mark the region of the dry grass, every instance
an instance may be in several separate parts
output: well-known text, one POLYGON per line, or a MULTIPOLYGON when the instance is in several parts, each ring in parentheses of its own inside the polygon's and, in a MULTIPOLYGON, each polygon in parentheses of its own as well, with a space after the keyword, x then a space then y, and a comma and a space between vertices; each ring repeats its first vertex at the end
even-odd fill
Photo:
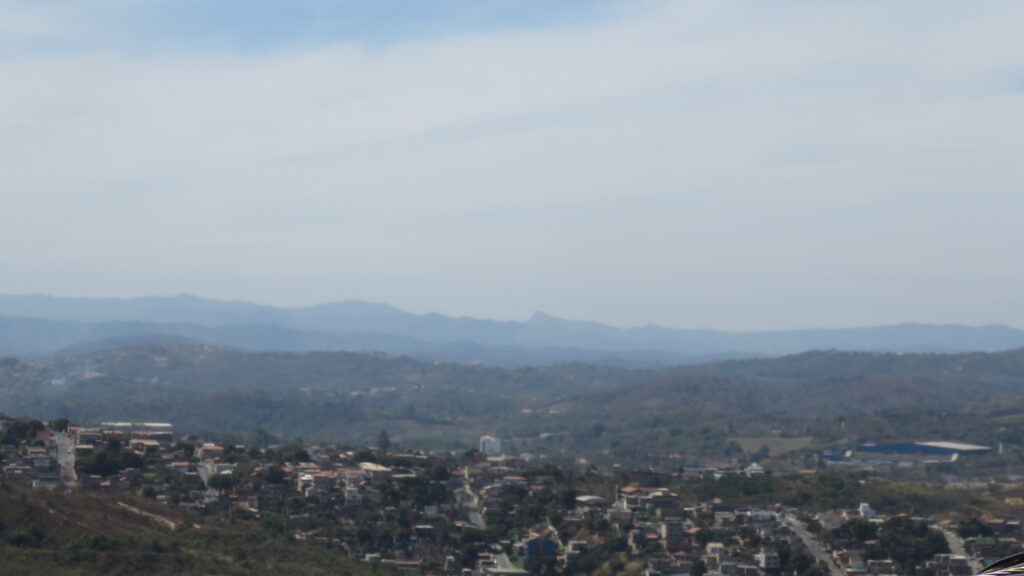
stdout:
POLYGON ((815 440, 811 437, 795 437, 791 438, 771 437, 737 437, 730 439, 740 444, 745 452, 750 453, 756 452, 766 445, 771 456, 777 456, 798 450, 810 447, 815 440))

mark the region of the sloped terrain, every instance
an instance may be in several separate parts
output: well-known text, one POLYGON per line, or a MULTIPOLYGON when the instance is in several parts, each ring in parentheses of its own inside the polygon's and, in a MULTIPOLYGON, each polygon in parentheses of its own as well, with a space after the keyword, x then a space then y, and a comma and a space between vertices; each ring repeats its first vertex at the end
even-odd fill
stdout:
POLYGON ((287 541, 285 536, 273 534, 255 522, 235 520, 229 523, 216 517, 188 518, 174 508, 124 494, 65 494, 27 489, 7 481, 0 481, 0 574, 24 576, 39 575, 173 575, 184 574, 313 576, 343 574, 356 576, 373 573, 370 566, 351 560, 338 551, 287 541))

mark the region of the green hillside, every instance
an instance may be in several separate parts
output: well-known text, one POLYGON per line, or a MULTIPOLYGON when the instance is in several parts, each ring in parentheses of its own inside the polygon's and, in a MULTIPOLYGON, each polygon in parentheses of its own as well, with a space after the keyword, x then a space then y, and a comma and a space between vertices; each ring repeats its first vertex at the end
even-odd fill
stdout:
POLYGON ((348 574, 354 576, 375 573, 371 566, 351 560, 338 551, 291 541, 284 536, 272 534, 255 522, 208 517, 187 517, 176 509, 125 494, 63 494, 27 489, 7 481, 0 481, 0 575, 79 575, 258 575, 264 574, 306 576, 348 574))
POLYGON ((240 436, 261 428, 279 437, 369 445, 384 428, 398 444, 410 448, 468 449, 482 433, 498 433, 515 450, 623 462, 646 461, 651 453, 721 456, 745 451, 732 437, 813 437, 812 449, 828 443, 942 438, 983 443, 1017 445, 1024 429, 1024 350, 995 353, 949 354, 892 354, 821 351, 774 359, 733 361, 660 370, 639 370, 576 364, 521 368, 502 368, 429 362, 374 353, 259 353, 181 344, 147 345, 39 360, 0 359, 0 411, 46 418, 65 417, 84 422, 157 420, 172 422, 179 432, 240 436))

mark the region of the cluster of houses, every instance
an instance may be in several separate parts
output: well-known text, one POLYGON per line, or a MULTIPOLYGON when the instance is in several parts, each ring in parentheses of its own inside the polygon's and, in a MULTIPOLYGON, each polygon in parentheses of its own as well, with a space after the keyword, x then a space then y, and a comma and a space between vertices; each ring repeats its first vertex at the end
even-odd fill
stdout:
MULTIPOLYGON (((33 428, 25 431, 27 437, 16 442, 4 442, 0 448, 3 459, 3 475, 9 477, 23 478, 34 487, 45 488, 57 488, 63 486, 60 462, 54 433, 50 430, 33 428)), ((0 413, 0 433, 7 434, 15 425, 16 420, 0 413)))
MULTIPOLYGON (((665 487, 649 486, 651 479, 673 482, 696 479, 708 474, 754 476, 764 474, 764 470, 755 465, 746 469, 723 471, 702 469, 669 471, 641 470, 630 472, 618 470, 611 475, 625 483, 610 495, 574 494, 572 505, 566 506, 557 522, 549 518, 538 527, 530 517, 522 527, 523 532, 505 542, 504 550, 482 552, 475 566, 475 574, 526 574, 523 570, 509 566, 509 555, 522 565, 532 559, 549 558, 563 571, 582 565, 597 550, 623 540, 629 557, 646 561, 648 575, 694 574, 698 565, 705 574, 724 576, 772 576, 781 573, 780 559, 774 548, 759 546, 752 549, 731 545, 741 525, 748 525, 758 533, 759 541, 802 549, 804 543, 778 520, 779 510, 742 508, 717 502, 685 506, 678 495, 665 487)), ((531 460, 507 455, 483 456, 461 469, 467 506, 478 515, 481 529, 491 522, 524 517, 531 503, 558 489, 556 478, 538 473, 531 460)))
POLYGON ((990 518, 982 521, 987 530, 987 534, 970 537, 966 538, 964 546, 966 554, 970 557, 979 559, 981 563, 988 564, 1011 553, 1024 549, 1024 522, 1017 520, 990 518))
MULTIPOLYGON (((666 486, 709 476, 741 475, 750 478, 766 473, 757 465, 732 470, 700 469, 618 471, 610 475, 622 483, 612 495, 580 494, 557 522, 530 529, 504 542, 504 547, 480 553, 473 574, 516 574, 527 573, 509 565, 510 555, 517 565, 536 557, 550 557, 561 570, 569 570, 611 539, 624 535, 628 557, 645 561, 647 575, 778 576, 784 572, 784 560, 800 555, 833 576, 897 576, 897 565, 892 559, 875 557, 875 551, 852 548, 842 540, 826 539, 821 543, 802 526, 807 517, 802 510, 780 506, 752 507, 719 501, 686 503, 666 486), (651 484, 652 479, 666 482, 660 486, 651 484)), ((467 503, 485 526, 488 520, 520 516, 531 501, 552 490, 552 478, 528 473, 532 463, 510 455, 482 457, 462 469, 467 503), (510 493, 518 495, 513 502, 505 496, 510 493)), ((992 536, 960 538, 949 521, 924 520, 933 529, 941 531, 954 552, 936 554, 920 566, 936 576, 968 576, 998 558, 1024 548, 1020 522, 987 519, 992 536)), ((881 524, 886 520, 866 502, 856 508, 811 516, 826 533, 854 517, 881 524)))
MULTIPOLYGON (((949 545, 951 553, 940 553, 925 561, 921 567, 936 576, 968 576, 980 572, 984 567, 1008 555, 1020 552, 1024 547, 1024 532, 1021 521, 990 518, 976 520, 987 535, 962 537, 957 532, 957 523, 951 520, 935 521, 925 518, 910 518, 925 523, 932 529, 941 531, 949 545)), ((894 561, 886 558, 878 558, 876 539, 860 542, 839 538, 830 538, 825 548, 832 561, 845 576, 899 576, 899 571, 894 561)), ((861 519, 880 526, 887 520, 887 516, 879 515, 869 504, 863 503, 858 508, 817 514, 813 518, 820 523, 824 531, 831 531, 850 519, 861 519)))
MULTIPOLYGON (((818 544, 801 526, 801 511, 780 506, 750 507, 717 500, 699 503, 685 502, 668 487, 707 476, 741 475, 752 478, 766 473, 757 465, 735 470, 688 469, 587 472, 600 478, 592 484, 582 477, 574 487, 556 466, 538 466, 534 458, 501 454, 498 437, 481 438, 481 451, 474 454, 399 454, 368 450, 348 451, 316 446, 260 448, 177 438, 169 424, 109 422, 95 428, 63 423, 58 430, 43 422, 27 429, 21 421, 19 443, 3 442, 3 474, 45 489, 136 490, 174 506, 280 519, 280 529, 298 540, 340 548, 353 555, 407 574, 483 575, 520 575, 537 562, 549 562, 565 573, 578 572, 589 560, 609 551, 645 564, 647 575, 781 576, 788 560, 800 554, 842 576, 896 576, 896 564, 839 539, 818 544), (137 468, 124 467, 107 474, 76 474, 74 462, 111 450, 113 446, 146 464, 137 468), (466 533, 493 534, 487 527, 502 526, 502 532, 468 558, 459 551, 466 533), (424 501, 402 486, 442 487, 445 497, 424 501), (366 522, 381 525, 387 538, 363 534, 361 544, 353 536, 366 522), (351 532, 324 530, 323 518, 354 527, 351 532), (615 487, 586 494, 587 486, 615 487)), ((969 576, 986 562, 1024 545, 1021 522, 988 520, 986 535, 960 539, 949 524, 933 524, 946 535, 956 553, 938 554, 925 567, 936 576, 969 576)), ((816 515, 825 533, 854 517, 880 523, 886 520, 864 503, 859 508, 816 515)), ((12 429, 17 420, 0 416, 0 433, 12 429)))

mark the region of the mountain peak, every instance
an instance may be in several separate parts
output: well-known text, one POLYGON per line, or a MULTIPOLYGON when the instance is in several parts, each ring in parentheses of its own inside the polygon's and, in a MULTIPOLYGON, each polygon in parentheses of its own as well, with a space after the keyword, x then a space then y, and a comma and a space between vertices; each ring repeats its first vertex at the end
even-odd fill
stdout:
POLYGON ((565 320, 538 310, 534 312, 532 316, 529 318, 528 323, 533 324, 544 324, 548 325, 559 324, 566 322, 565 320))

